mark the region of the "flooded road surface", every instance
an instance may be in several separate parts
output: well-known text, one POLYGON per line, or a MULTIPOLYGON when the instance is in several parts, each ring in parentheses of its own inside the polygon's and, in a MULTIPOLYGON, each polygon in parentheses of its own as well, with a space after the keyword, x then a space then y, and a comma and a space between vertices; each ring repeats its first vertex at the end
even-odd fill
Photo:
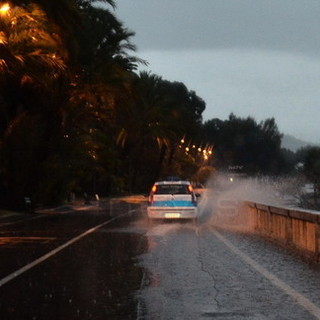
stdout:
POLYGON ((319 301, 320 291, 319 268, 310 266, 272 245, 251 236, 218 231, 208 226, 201 226, 197 229, 191 225, 181 224, 162 224, 154 227, 148 233, 149 252, 140 257, 140 265, 150 271, 145 276, 140 294, 140 319, 282 319, 320 319, 320 305, 319 301))
POLYGON ((275 245, 249 234, 216 229, 211 224, 209 208, 205 208, 199 224, 171 221, 148 224, 145 214, 145 202, 130 204, 120 202, 102 212, 72 212, 59 215, 47 215, 23 223, 0 226, 0 319, 69 319, 145 319, 220 319, 225 320, 258 319, 320 319, 320 267, 310 265, 275 245), (43 260, 24 271, 24 267, 45 256, 43 260), (13 278, 1 284, 11 274, 13 278), (14 276, 16 270, 22 273, 14 276))
POLYGON ((199 225, 195 226, 190 223, 165 222, 152 225, 146 233, 148 248, 148 252, 140 256, 140 265, 146 270, 139 293, 140 302, 138 312, 138 319, 213 319, 230 320, 253 319, 259 320, 268 319, 276 320, 283 319, 320 319, 320 266, 310 265, 283 249, 257 236, 243 232, 235 232, 219 229, 212 226, 212 215, 216 214, 208 207, 203 208, 199 225))
POLYGON ((122 203, 118 203, 113 206, 112 214, 106 211, 93 212, 89 211, 47 215, 31 221, 21 222, 8 226, 8 220, 0 229, 2 242, 0 246, 0 320, 19 319, 45 319, 50 320, 71 319, 136 319, 138 301, 135 295, 140 286, 144 271, 137 263, 137 257, 146 250, 145 236, 137 229, 130 228, 130 222, 135 220, 139 214, 139 206, 133 207, 122 203), (117 217, 124 214, 122 218, 117 217))

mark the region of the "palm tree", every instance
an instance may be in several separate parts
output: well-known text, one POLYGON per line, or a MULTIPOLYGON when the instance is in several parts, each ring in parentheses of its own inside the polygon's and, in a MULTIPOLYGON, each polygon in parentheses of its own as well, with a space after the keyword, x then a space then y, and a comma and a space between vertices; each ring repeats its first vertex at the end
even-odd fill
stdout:
MULTIPOLYGON (((79 158, 85 160, 78 165, 86 167, 88 163, 92 163, 91 168, 97 168, 92 171, 105 172, 104 177, 109 176, 109 183, 106 180, 105 185, 109 184, 113 178, 111 172, 115 167, 116 151, 114 145, 114 131, 116 127, 115 113, 118 106, 130 96, 133 71, 141 60, 131 54, 136 48, 130 41, 134 33, 126 29, 107 8, 100 8, 94 7, 88 2, 83 2, 80 9, 82 25, 82 32, 75 35, 76 41, 82 49, 79 53, 70 92, 69 104, 64 111, 64 125, 66 133, 81 143, 83 153, 79 158), (96 166, 100 166, 99 171, 96 166)), ((89 172, 86 168, 83 172, 89 172)), ((88 174, 94 177, 93 173, 88 174)))
POLYGON ((122 148, 122 157, 125 161, 122 171, 127 173, 127 177, 131 190, 138 188, 146 189, 160 174, 164 158, 171 143, 175 140, 176 134, 175 129, 170 126, 168 116, 164 111, 163 107, 166 102, 166 93, 163 86, 163 81, 161 77, 146 72, 142 72, 135 76, 132 83, 132 91, 127 100, 122 101, 116 110, 116 117, 118 128, 117 144, 122 148))
MULTIPOLYGON (((45 0, 9 0, 8 2, 15 6, 26 8, 31 4, 35 4, 42 8, 46 14, 49 20, 59 26, 63 32, 70 31, 80 23, 79 14, 80 16, 79 8, 92 4, 96 0, 61 0, 57 1, 45 0)), ((114 8, 115 8, 115 4, 114 0, 102 0, 99 2, 104 2, 114 8)))
POLYGON ((22 199, 25 191, 31 192, 36 185, 40 174, 39 168, 48 154, 49 146, 53 141, 51 137, 56 136, 58 124, 60 120, 59 111, 62 96, 60 89, 66 78, 66 72, 65 51, 61 45, 62 41, 56 31, 55 25, 50 23, 44 11, 36 3, 23 6, 7 6, 6 10, 2 7, 0 19, 0 106, 0 125, 1 181, 6 184, 6 188, 14 201, 22 199))
POLYGON ((184 84, 175 82, 171 82, 164 80, 160 77, 146 72, 142 72, 134 78, 132 85, 132 93, 129 99, 121 104, 117 110, 117 123, 119 126, 118 143, 123 149, 123 155, 127 160, 123 171, 127 170, 133 174, 129 179, 133 188, 137 185, 146 185, 151 183, 161 175, 168 174, 173 174, 180 171, 181 165, 177 162, 186 162, 187 155, 178 151, 181 138, 186 135, 194 137, 201 122, 201 114, 204 109, 205 105, 204 101, 198 97, 194 92, 188 90, 184 84))
MULTIPOLYGON (((135 48, 130 40, 134 33, 126 29, 114 16, 110 10, 92 7, 93 1, 72 1, 62 0, 57 3, 42 0, 34 1, 10 1, 11 9, 0 17, 1 29, 0 40, 0 140, 2 157, 5 161, 1 166, 3 179, 7 184, 7 190, 14 192, 14 183, 22 187, 16 192, 16 197, 21 197, 25 189, 32 184, 35 194, 48 194, 57 187, 64 177, 80 181, 87 175, 87 167, 94 167, 95 172, 104 172, 104 176, 111 176, 110 172, 114 166, 116 152, 113 147, 114 129, 117 128, 115 113, 127 98, 132 96, 132 81, 133 71, 141 60, 131 55, 135 48), (25 152, 29 152, 25 162, 31 164, 22 170, 23 165, 14 150, 20 150, 23 141, 25 152), (66 165, 76 169, 77 173, 66 169, 66 165), (15 176, 13 172, 23 172, 24 176, 15 176), (68 177, 71 171, 73 177, 68 177), (78 27, 77 21, 82 22, 78 27), (19 184, 19 179, 24 182, 19 184)), ((104 1, 108 4, 114 6, 114 1, 104 1)))
MULTIPOLYGON (((82 31, 82 24, 80 11, 82 8, 92 4, 95 0, 61 0, 57 1, 47 0, 11 0, 7 2, 15 6, 21 7, 27 9, 31 4, 35 4, 43 10, 51 24, 55 25, 56 31, 62 41, 63 45, 67 50, 69 54, 69 58, 72 60, 76 58, 79 48, 75 40, 75 35, 82 31)), ((115 8, 115 4, 114 0, 100 0, 113 8, 115 8)))
POLYGON ((26 99, 20 96, 21 102, 17 101, 17 98, 32 87, 51 88, 54 82, 66 72, 66 65, 64 59, 64 52, 62 48, 60 39, 57 34, 52 33, 54 27, 48 23, 45 13, 36 4, 31 4, 25 9, 21 7, 13 7, 0 16, 0 26, 1 30, 0 37, 0 80, 1 86, 0 93, 2 100, 0 108, 2 121, 9 121, 14 118, 15 114, 19 110, 32 107, 34 104, 22 103, 26 99), (15 89, 15 94, 11 91, 15 89))
POLYGON ((59 36, 55 32, 54 26, 50 24, 44 11, 35 4, 31 4, 25 9, 21 7, 13 7, 1 15, 0 19, 1 31, 0 36, 1 62, 1 73, 9 73, 21 76, 24 75, 38 81, 42 78, 43 74, 39 78, 34 71, 37 70, 41 73, 50 69, 58 73, 65 69, 65 64, 63 60, 64 53, 61 47, 61 41, 59 36))

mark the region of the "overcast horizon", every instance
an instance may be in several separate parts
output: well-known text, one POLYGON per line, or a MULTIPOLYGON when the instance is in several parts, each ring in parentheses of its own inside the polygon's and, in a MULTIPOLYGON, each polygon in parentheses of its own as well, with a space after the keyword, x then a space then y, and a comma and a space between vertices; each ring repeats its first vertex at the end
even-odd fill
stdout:
POLYGON ((126 27, 137 33, 131 41, 138 46, 137 55, 149 62, 148 66, 139 69, 149 71, 171 81, 179 81, 185 83, 189 90, 194 90, 206 103, 206 109, 203 115, 204 121, 214 118, 226 119, 231 112, 238 116, 244 117, 251 116, 259 122, 273 116, 281 132, 314 143, 320 143, 320 134, 316 118, 320 111, 320 38, 318 34, 320 29, 320 2, 311 0, 306 4, 298 0, 284 0, 280 2, 275 0, 161 0, 117 0, 116 14, 126 27))

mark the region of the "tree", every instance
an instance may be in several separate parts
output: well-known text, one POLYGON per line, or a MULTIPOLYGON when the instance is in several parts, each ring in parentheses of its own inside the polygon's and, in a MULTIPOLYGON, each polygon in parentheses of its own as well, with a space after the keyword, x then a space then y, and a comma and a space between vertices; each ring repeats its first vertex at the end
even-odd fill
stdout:
POLYGON ((2 11, 0 19, 1 29, 0 58, 1 56, 0 79, 0 138, 1 144, 0 151, 3 161, 1 165, 1 185, 8 193, 2 192, 2 196, 11 195, 4 198, 18 204, 24 195, 35 192, 36 181, 41 175, 39 165, 48 154, 49 147, 58 131, 61 113, 59 112, 61 102, 64 98, 60 88, 65 82, 67 73, 59 36, 54 33, 55 26, 49 23, 43 10, 34 3, 23 7, 8 7, 6 11, 2 11), (25 165, 21 162, 25 159, 25 165))
MULTIPOLYGON (((79 184, 88 191, 88 185, 96 185, 98 174, 102 185, 108 186, 118 184, 120 180, 116 177, 118 165, 116 143, 116 132, 118 126, 116 116, 122 105, 130 105, 131 87, 133 71, 142 60, 130 54, 135 50, 135 46, 131 43, 131 37, 135 34, 125 28, 108 9, 93 7, 89 1, 82 3, 80 8, 83 31, 75 36, 82 49, 79 53, 77 62, 78 66, 75 70, 70 97, 70 102, 65 111, 65 128, 69 137, 79 142, 73 145, 79 144, 78 151, 82 151, 81 162, 77 161, 78 173, 83 171, 83 177, 78 174, 79 184)), ((121 187, 115 186, 110 189, 117 189, 121 187)))
POLYGON ((191 135, 195 134, 201 118, 201 112, 204 110, 205 104, 194 92, 190 91, 181 83, 167 81, 158 76, 145 72, 141 72, 138 76, 133 78, 132 87, 132 94, 128 96, 128 100, 120 106, 117 112, 117 123, 119 127, 118 143, 122 147, 123 157, 127 160, 123 163, 125 167, 123 171, 127 173, 130 182, 131 190, 141 185, 145 190, 156 179, 163 175, 170 174, 177 174, 181 173, 181 166, 190 168, 190 163, 187 159, 187 155, 183 158, 179 157, 180 166, 175 161, 178 155, 177 150, 181 137, 187 134, 191 135))
MULTIPOLYGON (((75 41, 74 40, 74 35, 78 33, 82 29, 81 26, 82 22, 80 16, 80 8, 90 5, 97 1, 93 0, 61 0, 57 1, 45 0, 12 0, 8 2, 18 7, 26 8, 33 4, 35 4, 42 9, 45 13, 48 19, 51 23, 55 25, 57 34, 63 39, 63 47, 68 49, 69 55, 74 56, 78 50, 77 50, 75 41)), ((100 0, 99 2, 107 4, 114 8, 116 3, 112 0, 100 0)))
POLYGON ((282 158, 280 150, 281 139, 281 135, 273 118, 257 123, 252 117, 242 118, 237 117, 233 114, 230 114, 229 119, 224 121, 217 119, 210 120, 204 123, 203 128, 204 135, 209 142, 215 146, 215 165, 222 170, 228 170, 228 166, 243 166, 245 172, 249 174, 262 173, 278 173, 281 169, 282 158))
POLYGON ((165 92, 162 86, 163 81, 160 77, 143 72, 138 75, 133 77, 132 86, 132 91, 128 93, 127 99, 122 101, 116 110, 116 121, 118 128, 118 136, 117 140, 118 144, 121 148, 121 154, 124 161, 122 170, 125 174, 130 190, 138 188, 147 189, 160 173, 163 160, 167 149, 175 134, 168 124, 168 118, 166 114, 162 109, 165 97, 165 92))
MULTIPOLYGON (((202 113, 205 107, 204 101, 182 83, 166 81, 157 76, 145 73, 135 74, 138 65, 145 62, 132 54, 136 49, 131 40, 134 34, 119 22, 109 7, 98 7, 96 1, 84 0, 62 0, 57 3, 46 0, 10 0, 10 7, 3 8, 0 18, 1 29, 0 42, 0 196, 16 204, 26 195, 41 203, 61 201, 69 191, 108 191, 106 185, 129 186, 129 190, 145 189, 156 177, 169 172, 184 172, 191 176, 198 168, 192 157, 176 151, 182 136, 196 137, 202 121, 202 113)), ((115 2, 105 0, 113 8, 115 2)))
POLYGON ((313 184, 314 188, 314 208, 318 209, 319 208, 320 186, 320 148, 318 147, 313 147, 308 150, 308 151, 305 158, 304 167, 304 173, 308 180, 313 184))
MULTIPOLYGON (((135 48, 128 39, 134 34, 126 30, 117 20, 110 11, 92 7, 93 1, 61 1, 55 6, 52 1, 40 1, 36 3, 25 1, 15 1, 16 6, 12 5, 0 18, 2 26, 0 37, 0 79, 1 83, 0 96, 0 147, 1 158, 0 183, 1 195, 12 202, 18 202, 26 193, 34 199, 45 203, 61 199, 71 189, 87 188, 87 184, 98 185, 97 175, 108 180, 112 175, 116 154, 113 137, 115 101, 127 90, 132 70, 139 59, 131 56, 127 52, 135 48), (70 48, 70 30, 76 31, 76 19, 81 19, 81 34, 75 31, 72 41, 79 44, 70 48), (95 30, 97 37, 88 40, 92 30, 95 30), (81 46, 84 50, 77 55, 76 48, 81 46), (22 158, 30 165, 23 167, 22 158), (67 9, 61 13, 58 9, 67 9), (32 123, 32 129, 28 126, 32 123), (9 200, 8 194, 12 195, 9 200)), ((113 0, 104 2, 114 5, 113 0)), ((100 184, 108 185, 105 180, 100 184)))

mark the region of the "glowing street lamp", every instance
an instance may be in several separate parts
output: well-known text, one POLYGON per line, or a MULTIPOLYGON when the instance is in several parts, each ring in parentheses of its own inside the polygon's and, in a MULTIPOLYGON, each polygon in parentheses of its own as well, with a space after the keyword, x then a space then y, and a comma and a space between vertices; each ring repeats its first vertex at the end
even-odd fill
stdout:
POLYGON ((2 15, 7 14, 10 9, 10 5, 7 3, 3 4, 0 8, 0 14, 2 15))

